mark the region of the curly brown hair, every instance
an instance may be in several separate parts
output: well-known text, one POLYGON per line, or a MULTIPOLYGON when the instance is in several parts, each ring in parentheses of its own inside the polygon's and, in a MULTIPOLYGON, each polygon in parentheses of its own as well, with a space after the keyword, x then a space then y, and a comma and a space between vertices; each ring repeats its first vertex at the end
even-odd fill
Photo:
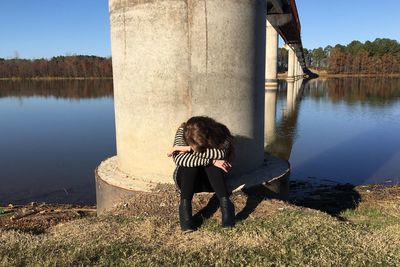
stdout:
POLYGON ((233 139, 232 135, 229 130, 224 124, 220 123, 209 117, 203 116, 196 116, 190 118, 187 122, 183 124, 184 132, 184 137, 187 143, 192 147, 194 151, 199 152, 203 152, 207 148, 222 148, 224 143, 228 140, 229 142, 233 139))

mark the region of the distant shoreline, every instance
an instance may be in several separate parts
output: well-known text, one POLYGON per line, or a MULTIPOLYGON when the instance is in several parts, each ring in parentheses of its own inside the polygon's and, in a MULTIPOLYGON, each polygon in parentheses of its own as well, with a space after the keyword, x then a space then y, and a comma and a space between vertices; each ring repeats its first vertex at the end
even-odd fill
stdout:
MULTIPOLYGON (((323 71, 321 72, 316 71, 312 70, 312 71, 319 76, 316 78, 345 78, 352 77, 369 78, 373 78, 377 77, 382 78, 400 78, 400 73, 388 74, 330 74, 323 71)), ((54 80, 112 80, 114 77, 30 77, 26 78, 20 77, 8 77, 6 78, 0 78, 0 81, 11 81, 34 80, 43 80, 47 81, 54 80)), ((278 79, 287 79, 287 73, 278 73, 278 79)))

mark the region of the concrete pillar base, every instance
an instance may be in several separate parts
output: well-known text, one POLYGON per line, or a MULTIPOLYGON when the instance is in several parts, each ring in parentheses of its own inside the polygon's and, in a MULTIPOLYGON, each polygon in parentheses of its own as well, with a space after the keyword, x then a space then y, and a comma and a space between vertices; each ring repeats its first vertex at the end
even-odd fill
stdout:
MULTIPOLYGON (((120 171, 117 166, 117 156, 114 156, 101 162, 95 171, 96 185, 97 215, 100 215, 112 210, 119 206, 122 203, 127 200, 138 192, 151 192, 156 190, 158 184, 151 182, 142 180, 138 178, 132 177, 127 174, 120 171)), ((270 155, 266 155, 263 165, 255 170, 236 178, 227 180, 228 190, 233 191, 241 190, 243 188, 249 188, 254 186, 271 182, 284 177, 291 170, 288 162, 270 155)), ((173 182, 172 176, 170 180, 172 184, 173 182)))
POLYGON ((150 192, 156 188, 157 184, 152 182, 140 180, 130 176, 127 174, 119 170, 116 155, 101 162, 99 166, 95 169, 96 189, 97 215, 100 215, 115 208, 120 203, 132 196, 138 191, 146 192, 150 192))

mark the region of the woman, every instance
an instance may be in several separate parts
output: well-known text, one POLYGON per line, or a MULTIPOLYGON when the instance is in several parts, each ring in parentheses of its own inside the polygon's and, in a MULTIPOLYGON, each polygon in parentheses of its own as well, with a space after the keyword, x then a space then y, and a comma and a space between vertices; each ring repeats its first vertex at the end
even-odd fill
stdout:
POLYGON ((230 227, 234 226, 234 207, 229 198, 229 193, 226 186, 225 175, 232 167, 230 163, 233 155, 233 148, 232 144, 233 138, 230 132, 226 126, 208 117, 199 116, 190 118, 187 122, 182 124, 176 132, 173 148, 169 151, 168 156, 172 156, 177 167, 174 173, 174 179, 181 192, 179 211, 180 224, 182 231, 191 231, 195 229, 192 214, 192 199, 195 192, 214 191, 219 199, 222 215, 222 226, 226 227, 230 227))

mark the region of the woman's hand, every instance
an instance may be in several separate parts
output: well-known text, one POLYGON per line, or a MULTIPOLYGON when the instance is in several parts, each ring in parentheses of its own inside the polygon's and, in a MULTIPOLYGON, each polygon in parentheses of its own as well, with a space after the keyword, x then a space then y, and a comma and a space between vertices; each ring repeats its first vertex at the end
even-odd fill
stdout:
POLYGON ((178 153, 186 153, 191 151, 192 150, 190 146, 176 146, 172 147, 167 153, 167 156, 170 157, 178 153))
POLYGON ((223 170, 224 172, 228 173, 232 167, 232 165, 226 160, 213 160, 213 165, 214 165, 219 168, 223 170))

